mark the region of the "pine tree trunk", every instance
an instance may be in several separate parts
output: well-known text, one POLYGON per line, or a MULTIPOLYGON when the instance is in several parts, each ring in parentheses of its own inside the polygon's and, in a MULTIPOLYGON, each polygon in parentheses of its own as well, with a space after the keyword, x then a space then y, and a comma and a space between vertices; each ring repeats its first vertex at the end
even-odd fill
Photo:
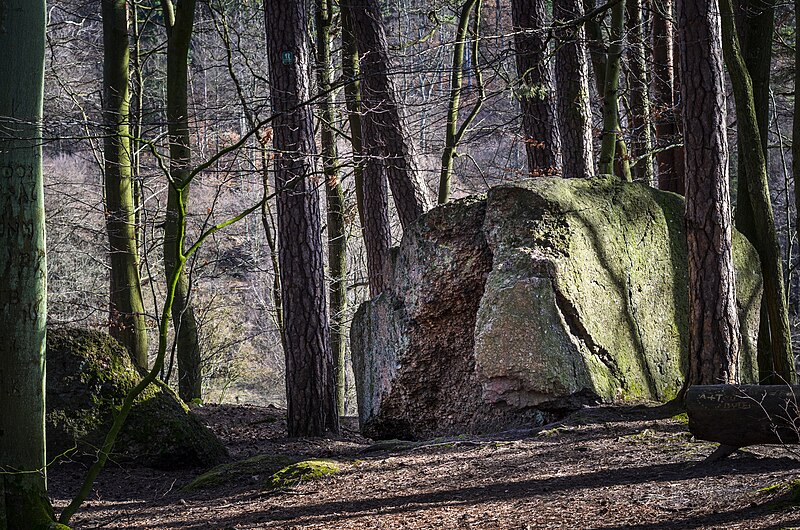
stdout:
POLYGON ((531 176, 551 175, 560 173, 560 156, 561 146, 555 114, 555 97, 545 29, 548 23, 545 0, 512 0, 512 22, 515 40, 517 71, 520 82, 518 89, 522 116, 523 133, 528 163, 528 171, 531 176))
POLYGON ((627 14, 628 61, 630 72, 628 83, 630 94, 630 106, 632 113, 630 117, 631 135, 631 155, 636 162, 632 169, 634 178, 649 185, 654 185, 654 179, 652 157, 652 145, 650 111, 649 79, 646 61, 644 22, 642 0, 627 0, 626 6, 627 14))
MULTIPOLYGON (((788 319, 788 308, 784 287, 782 260, 768 186, 765 155, 758 123, 752 82, 743 58, 738 39, 731 0, 720 0, 720 10, 722 15, 723 40, 726 63, 731 78, 737 118, 737 128, 741 149, 739 156, 743 159, 749 198, 753 213, 753 236, 751 240, 759 254, 764 284, 762 304, 766 306, 770 330, 770 354, 772 366, 767 368, 768 373, 760 373, 761 378, 771 378, 773 382, 794 382, 796 378, 791 345, 791 336, 788 319)), ((769 363, 759 362, 760 369, 769 363)))
MULTIPOLYGON (((800 241, 800 97, 796 97, 800 92, 800 31, 795 31, 794 80, 794 85, 795 95, 794 102, 792 144, 792 158, 793 162, 792 169, 794 188, 795 214, 795 225, 798 241, 800 241)), ((800 27, 800 0, 795 0, 795 28, 800 27)))
POLYGON ((139 263, 133 198, 130 129, 128 11, 127 0, 103 0, 102 5, 104 47, 103 79, 104 85, 104 124, 106 131, 104 151, 105 177, 106 221, 110 247, 110 290, 111 334, 126 346, 135 363, 145 370, 148 366, 148 340, 139 273, 139 263))
POLYGON ((345 378, 347 281, 347 236, 345 228, 345 203, 344 192, 340 179, 340 171, 335 132, 333 127, 336 120, 334 95, 331 89, 331 81, 333 76, 330 44, 333 15, 332 0, 316 0, 317 68, 318 89, 321 97, 321 137, 323 170, 326 180, 328 251, 328 263, 330 279, 329 290, 330 344, 336 375, 336 397, 337 411, 340 416, 345 415, 345 378))
MULTIPOLYGON (((375 160, 380 160, 384 168, 401 224, 405 228, 431 207, 432 203, 424 180, 416 168, 416 159, 412 144, 401 116, 394 85, 390 76, 390 62, 385 31, 378 0, 342 0, 341 5, 343 10, 347 10, 356 38, 357 47, 360 54, 361 92, 364 111, 362 118, 364 152, 367 166, 372 165, 375 160), (371 129, 371 135, 366 132, 368 125, 371 129)), ((368 170, 365 166, 365 181, 368 170)))
POLYGON ((342 75, 347 82, 344 87, 346 106, 348 113, 348 122, 350 126, 350 137, 353 159, 353 171, 357 208, 362 230, 365 222, 364 215, 363 184, 364 180, 363 171, 363 149, 361 116, 362 109, 359 55, 349 10, 341 9, 342 29, 342 75))
POLYGON ((320 436, 328 432, 338 432, 334 366, 331 352, 325 293, 323 249, 320 231, 320 211, 319 198, 313 182, 309 178, 315 170, 312 156, 315 152, 314 131, 310 105, 299 105, 310 100, 309 53, 306 36, 307 12, 303 0, 272 0, 265 3, 271 103, 275 114, 273 144, 277 152, 275 163, 276 172, 279 255, 284 308, 288 431, 290 436, 320 436))
MULTIPOLYGON (((178 253, 184 251, 175 246, 186 229, 185 224, 179 222, 178 209, 188 210, 189 188, 189 175, 191 168, 191 154, 188 112, 188 56, 194 22, 195 0, 179 0, 174 8, 171 0, 162 0, 167 28, 167 115, 169 138, 171 183, 168 192, 167 213, 165 225, 164 254, 164 265, 167 279, 171 278, 176 266, 178 253)), ((201 358, 197 323, 190 300, 190 288, 188 276, 182 272, 178 281, 172 315, 175 329, 177 347, 179 395, 187 403, 202 397, 201 358)))
POLYGON ((45 1, 7 0, 0 4, 0 70, 2 77, 0 95, 0 405, 0 526, 3 530, 46 529, 53 519, 46 488, 44 415, 46 311, 46 286, 45 229, 41 148, 41 134, 45 32, 45 1))
MULTIPOLYGON (((589 98, 589 80, 588 61, 585 43, 586 38, 583 26, 562 28, 557 32, 556 63, 555 74, 556 78, 559 128, 562 150, 562 177, 567 178, 594 177, 594 153, 592 131, 592 119, 589 98)), ((580 0, 554 0, 553 7, 555 24, 562 23, 583 17, 583 7, 580 0)))
POLYGON ((680 119, 676 106, 674 81, 675 77, 674 62, 673 17, 672 0, 654 0, 653 33, 653 79, 655 127, 658 151, 656 155, 658 186, 662 190, 685 194, 685 178, 682 169, 684 164, 676 159, 683 156, 683 152, 675 147, 667 149, 667 147, 679 142, 680 138, 677 126, 680 119))
POLYGON ((677 4, 680 51, 680 66, 684 81, 682 95, 687 177, 686 186, 686 228, 688 247, 689 305, 689 384, 738 383, 738 358, 741 341, 737 311, 732 249, 732 230, 728 176, 728 149, 726 133, 726 108, 719 13, 716 0, 678 0, 677 4))

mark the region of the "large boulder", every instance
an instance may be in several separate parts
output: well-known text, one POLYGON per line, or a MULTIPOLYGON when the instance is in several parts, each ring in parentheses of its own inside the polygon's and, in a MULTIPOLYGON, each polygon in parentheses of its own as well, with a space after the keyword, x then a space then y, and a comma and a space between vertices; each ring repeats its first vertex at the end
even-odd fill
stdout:
MULTIPOLYGON (((493 188, 487 196, 463 199, 432 210, 407 230, 392 262, 390 289, 359 307, 352 326, 351 337, 360 419, 365 434, 375 437, 422 437, 459 432, 477 432, 519 427, 544 422, 590 395, 609 401, 670 400, 682 388, 688 342, 686 249, 682 197, 643 186, 600 179, 586 180, 540 178, 521 185, 493 188)), ((742 382, 756 381, 756 339, 762 286, 758 258, 753 248, 739 233, 733 235, 743 347, 740 357, 742 382)))
MULTIPOLYGON (((74 458, 93 458, 97 447, 101 446, 115 414, 125 396, 141 379, 141 374, 134 366, 123 346, 105 333, 82 329, 65 328, 48 330, 47 342, 46 431, 47 451, 50 459, 67 452, 74 458)), ((126 461, 157 468, 210 467, 227 460, 227 451, 214 434, 193 415, 179 397, 162 382, 158 381, 146 388, 136 401, 117 439, 111 458, 116 461, 126 461)))

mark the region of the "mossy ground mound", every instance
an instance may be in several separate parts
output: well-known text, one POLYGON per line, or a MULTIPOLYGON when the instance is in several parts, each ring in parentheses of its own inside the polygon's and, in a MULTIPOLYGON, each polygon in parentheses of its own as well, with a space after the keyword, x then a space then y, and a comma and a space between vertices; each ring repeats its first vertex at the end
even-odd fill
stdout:
MULTIPOLYGON (((133 365, 127 352, 117 341, 102 332, 70 328, 48 330, 47 345, 47 455, 52 458, 76 446, 78 450, 71 454, 73 458, 92 458, 96 447, 100 446, 123 399, 141 378, 141 374, 133 365)), ((218 464, 227 458, 227 452, 217 437, 197 419, 175 393, 159 380, 147 388, 138 398, 117 440, 111 458, 116 461, 125 461, 158 468, 207 467, 218 464)))
POLYGON ((220 465, 199 476, 186 486, 183 490, 191 491, 237 485, 257 485, 264 489, 281 489, 293 487, 301 483, 319 479, 339 472, 341 466, 338 462, 330 460, 301 460, 296 457, 280 455, 258 455, 254 457, 233 463, 220 465))

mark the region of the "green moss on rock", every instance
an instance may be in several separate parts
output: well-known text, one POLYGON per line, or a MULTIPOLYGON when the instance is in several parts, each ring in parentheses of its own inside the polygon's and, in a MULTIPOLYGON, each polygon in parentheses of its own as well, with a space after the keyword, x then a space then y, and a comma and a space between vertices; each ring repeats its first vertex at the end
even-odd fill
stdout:
POLYGON ((264 484, 267 489, 281 489, 293 487, 302 483, 320 479, 320 478, 338 473, 341 467, 339 463, 331 460, 308 460, 292 464, 280 470, 267 479, 264 484))
POLYGON ((232 484, 241 484, 251 482, 260 482, 264 476, 270 476, 292 464, 297 462, 299 458, 283 455, 258 455, 247 459, 217 466, 197 477, 183 489, 189 491, 215 488, 232 484))
MULTIPOLYGON (((47 351, 47 455, 52 458, 77 446, 76 458, 93 458, 95 448, 100 446, 126 395, 143 376, 133 364, 126 350, 110 336, 98 331, 70 328, 48 330, 47 351)), ((171 389, 161 381, 155 381, 139 395, 118 438, 111 458, 117 461, 130 461, 158 468, 204 467, 215 465, 227 459, 227 452, 216 436, 199 421, 171 389)))

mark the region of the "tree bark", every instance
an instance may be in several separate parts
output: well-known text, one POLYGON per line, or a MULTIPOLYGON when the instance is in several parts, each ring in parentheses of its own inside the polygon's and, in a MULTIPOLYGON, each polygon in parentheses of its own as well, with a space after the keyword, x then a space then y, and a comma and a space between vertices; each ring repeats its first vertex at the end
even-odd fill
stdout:
POLYGON ((328 250, 328 265, 330 277, 329 289, 330 343, 336 374, 336 397, 337 411, 340 416, 345 415, 345 376, 347 285, 347 258, 346 254, 347 238, 345 227, 345 203, 344 192, 340 179, 340 167, 336 143, 337 139, 334 129, 336 117, 334 95, 331 85, 333 75, 331 57, 331 30, 333 22, 333 9, 332 0, 316 0, 317 73, 318 89, 320 93, 321 137, 323 170, 326 180, 328 250))
POLYGON ((367 166, 374 165, 378 159, 384 167, 401 224, 405 229, 433 205, 423 178, 417 170, 414 150, 401 116, 394 85, 390 76, 390 62, 385 31, 378 0, 342 0, 341 5, 348 13, 356 39, 357 47, 360 54, 361 89, 364 112, 362 122, 364 128, 363 143, 367 166), (367 134, 366 129, 369 125, 373 133, 367 134))
POLYGON ((338 432, 339 426, 336 408, 335 377, 330 346, 325 291, 323 250, 320 232, 320 213, 319 196, 310 177, 315 170, 312 156, 315 152, 314 131, 310 106, 309 53, 306 36, 307 12, 303 0, 270 0, 265 2, 271 104, 275 114, 273 144, 277 152, 275 161, 278 201, 279 256, 284 307, 287 407, 289 436, 320 436, 328 432, 338 432))
POLYGON ((652 145, 650 111, 649 78, 646 61, 646 54, 644 36, 643 0, 627 0, 626 5, 627 15, 628 61, 630 72, 628 83, 630 98, 631 154, 636 163, 632 168, 632 172, 635 179, 650 185, 654 185, 654 179, 652 159, 652 145))
POLYGON ((672 21, 673 17, 672 0, 653 0, 654 11, 653 20, 653 82, 655 127, 658 151, 656 156, 658 187, 663 190, 685 195, 685 177, 683 171, 683 149, 671 146, 681 141, 678 129, 679 113, 676 106, 675 85, 673 25, 672 21))
POLYGON ((104 160, 106 223, 110 247, 110 333, 127 348, 134 362, 143 369, 148 368, 148 340, 139 272, 139 263, 132 181, 130 126, 128 11, 127 0, 103 0, 102 5, 104 47, 103 79, 104 87, 103 113, 106 132, 104 143, 104 160))
POLYGON ((685 403, 689 420, 689 430, 698 439, 716 442, 733 447, 742 447, 759 444, 783 444, 800 442, 800 431, 798 431, 798 398, 800 386, 780 385, 703 385, 690 387, 686 394, 685 403))
MULTIPOLYGON (((792 158, 793 162, 792 169, 794 188, 795 214, 795 227, 797 231, 798 242, 800 239, 800 97, 796 97, 800 92, 800 31, 795 30, 794 81, 794 85, 795 95, 794 102, 792 144, 792 158)), ((795 0, 795 28, 800 27, 800 0, 795 0)))
MULTIPOLYGON (((164 252, 164 265, 168 282, 176 266, 178 252, 184 252, 175 246, 186 229, 185 223, 179 223, 178 209, 187 210, 189 195, 189 174, 191 170, 191 152, 188 113, 188 57, 194 23, 196 0, 179 0, 174 7, 171 0, 161 0, 167 29, 167 112, 170 158, 170 180, 165 227, 164 252)), ((187 403, 202 398, 201 355, 196 318, 190 300, 190 286, 188 276, 182 271, 178 281, 172 315, 175 329, 177 348, 179 396, 187 403)))
POLYGON ((728 176, 728 150, 726 132, 726 100, 724 82, 720 21, 717 0, 679 0, 677 13, 682 79, 682 108, 685 137, 686 177, 686 227, 688 248, 689 304, 689 384, 738 383, 738 358, 741 341, 737 311, 731 237, 732 233, 728 176))
POLYGON ((45 1, 7 0, 0 4, 0 69, 3 73, 0 94, 0 401, 2 408, 0 415, 0 486, 0 527, 10 530, 45 529, 53 522, 53 514, 47 495, 45 459, 45 409, 46 267, 45 230, 41 146, 41 133, 45 39, 45 1))
POLYGON ((350 139, 352 150, 354 183, 357 207, 360 222, 363 229, 365 223, 364 216, 363 184, 364 180, 363 169, 363 149, 361 116, 363 111, 362 106, 360 74, 360 63, 356 39, 349 10, 341 8, 342 36, 342 74, 346 82, 344 89, 346 106, 348 114, 348 121, 350 128, 350 139))
POLYGON ((759 373, 762 379, 768 378, 775 382, 794 382, 796 377, 791 345, 791 335, 788 319, 788 309, 784 287, 782 261, 769 191, 765 156, 757 119, 752 82, 743 59, 736 30, 731 0, 720 0, 725 57, 732 84, 737 120, 737 132, 741 141, 739 156, 743 159, 748 185, 748 194, 753 213, 753 229, 751 240, 759 254, 764 284, 762 304, 766 306, 769 321, 771 366, 764 362, 759 362, 760 371, 765 368, 767 373, 759 373))
MULTIPOLYGON (((584 27, 565 26, 557 31, 558 40, 555 57, 556 65, 555 71, 559 122, 559 130, 562 149, 562 177, 567 178, 594 177, 594 156, 591 109, 589 99, 589 76, 587 52, 584 44, 586 39, 584 27)), ((556 26, 583 16, 583 7, 580 0, 553 0, 553 16, 556 26)))
POLYGON ((528 171, 531 176, 551 175, 560 173, 560 156, 561 146, 555 114, 555 98, 552 80, 551 66, 548 57, 546 26, 547 20, 545 0, 512 0, 512 21, 516 50, 517 71, 520 82, 519 97, 522 114, 523 133, 528 163, 528 171))

